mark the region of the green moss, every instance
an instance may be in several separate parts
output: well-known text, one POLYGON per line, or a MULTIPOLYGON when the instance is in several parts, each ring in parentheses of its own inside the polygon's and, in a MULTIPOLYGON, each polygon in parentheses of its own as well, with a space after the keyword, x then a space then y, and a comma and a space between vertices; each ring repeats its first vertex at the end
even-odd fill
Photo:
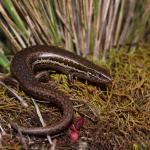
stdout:
MULTIPOLYGON (((144 147, 150 147, 149 141, 150 137, 150 68, 150 51, 144 48, 139 48, 136 52, 130 53, 123 49, 117 52, 113 50, 109 52, 108 59, 106 64, 100 62, 96 62, 98 65, 99 63, 110 69, 111 74, 113 78, 113 83, 108 89, 104 91, 98 88, 87 83, 81 83, 76 78, 72 86, 68 84, 66 75, 62 75, 56 74, 51 75, 53 80, 58 84, 59 88, 69 96, 75 107, 75 118, 80 115, 85 118, 86 122, 84 126, 80 132, 80 136, 87 137, 86 141, 88 142, 90 149, 93 149, 100 146, 104 149, 109 149, 115 147, 118 149, 127 149, 131 148, 136 145, 137 146, 144 149, 144 147), (98 120, 97 124, 94 122, 98 120)), ((14 98, 9 98, 4 89, 5 88, 0 88, 0 100, 1 98, 0 107, 1 123, 9 135, 16 135, 13 131, 13 134, 8 127, 8 123, 14 119, 20 124, 31 126, 33 125, 35 126, 40 125, 32 103, 30 100, 28 100, 29 106, 27 109, 23 108, 14 98)), ((56 108, 53 108, 43 104, 39 104, 44 119, 47 124, 52 123, 60 117, 59 112, 56 108)), ((66 146, 66 141, 67 137, 64 135, 59 137, 57 147, 63 147, 64 145, 68 148, 73 146, 77 146, 77 144, 74 144, 68 141, 66 146)), ((24 97, 24 93, 19 93, 24 97)), ((40 138, 41 142, 44 139, 40 138)), ((38 146, 42 147, 42 144, 38 146)))

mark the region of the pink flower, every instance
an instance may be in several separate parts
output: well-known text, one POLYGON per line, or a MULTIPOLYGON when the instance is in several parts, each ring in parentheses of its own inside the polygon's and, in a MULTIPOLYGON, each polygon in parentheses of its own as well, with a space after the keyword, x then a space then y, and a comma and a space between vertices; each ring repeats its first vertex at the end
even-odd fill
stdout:
POLYGON ((71 141, 74 142, 76 142, 79 138, 79 134, 78 130, 82 127, 83 127, 85 120, 84 122, 84 118, 80 117, 81 118, 76 119, 74 123, 74 124, 71 125, 70 128, 69 136, 71 141))
POLYGON ((76 142, 79 138, 79 134, 77 130, 76 131, 72 130, 71 130, 69 134, 70 139, 72 142, 76 142))
POLYGON ((74 123, 75 128, 78 130, 82 127, 83 127, 83 126, 85 122, 84 118, 81 117, 77 119, 76 120, 74 123))

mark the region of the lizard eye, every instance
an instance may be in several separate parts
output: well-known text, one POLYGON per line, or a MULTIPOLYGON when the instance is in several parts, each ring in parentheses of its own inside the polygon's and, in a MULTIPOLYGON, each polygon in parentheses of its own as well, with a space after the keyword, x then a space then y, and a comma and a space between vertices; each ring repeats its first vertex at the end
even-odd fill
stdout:
POLYGON ((99 74, 99 78, 103 77, 101 76, 103 75, 99 74))

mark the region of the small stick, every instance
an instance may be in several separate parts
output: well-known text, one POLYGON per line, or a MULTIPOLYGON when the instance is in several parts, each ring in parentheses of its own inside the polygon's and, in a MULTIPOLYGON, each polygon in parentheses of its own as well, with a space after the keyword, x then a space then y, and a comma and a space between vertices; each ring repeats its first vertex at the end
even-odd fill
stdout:
POLYGON ((55 150, 56 149, 56 145, 57 141, 58 140, 54 139, 53 143, 50 149, 51 150, 55 150))
MULTIPOLYGON (((32 98, 33 103, 37 112, 39 119, 43 127, 47 126, 46 125, 44 121, 38 106, 34 99, 32 98)), ((52 144, 53 146, 53 143, 50 136, 48 135, 47 134, 47 138, 51 146, 52 144)))
POLYGON ((28 107, 28 103, 27 105, 26 101, 23 100, 21 96, 18 95, 15 91, 15 90, 9 87, 3 82, 0 80, 0 85, 1 85, 7 89, 11 94, 17 98, 24 107, 28 107))
POLYGON ((80 105, 75 105, 74 108, 78 108, 84 106, 84 104, 78 104, 80 105))
POLYGON ((2 134, 0 135, 6 135, 6 133, 2 127, 0 123, 0 129, 2 134))
POLYGON ((1 129, 0 138, 0 148, 2 149, 3 148, 2 143, 2 136, 5 135, 6 135, 6 133, 2 127, 1 123, 0 125, 0 131, 1 129))
POLYGON ((90 120, 95 123, 96 121, 97 123, 97 120, 89 116, 82 112, 81 112, 76 108, 73 109, 81 115, 84 116, 90 120))
POLYGON ((2 134, 0 132, 0 149, 2 149, 3 148, 2 143, 2 134))
MULTIPOLYGON (((83 115, 91 120, 91 121, 96 122, 95 119, 93 119, 87 115, 83 113, 78 111, 77 108, 81 107, 85 105, 88 107, 95 117, 97 117, 97 114, 96 113, 90 105, 87 104, 89 103, 85 100, 81 102, 84 104, 81 104, 74 106, 75 111, 76 111, 82 115, 83 115)), ((75 100, 75 101, 77 100, 73 99, 71 100, 75 100)))
MULTIPOLYGON (((19 127, 17 127, 17 130, 19 134, 21 139, 21 143, 23 144, 25 150, 28 150, 28 147, 25 141, 25 138, 23 136, 22 132, 21 132, 19 127)), ((18 126, 17 123, 16 126, 18 126)))

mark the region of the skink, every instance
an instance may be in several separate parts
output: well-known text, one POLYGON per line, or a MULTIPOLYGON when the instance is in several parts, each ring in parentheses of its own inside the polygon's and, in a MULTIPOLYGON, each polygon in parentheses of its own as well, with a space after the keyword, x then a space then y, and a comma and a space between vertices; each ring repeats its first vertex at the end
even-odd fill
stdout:
POLYGON ((58 122, 46 127, 42 127, 28 128, 20 126, 16 126, 15 124, 12 124, 13 128, 17 129, 18 128, 22 133, 36 135, 46 135, 48 134, 53 135, 61 132, 67 128, 71 122, 73 118, 73 107, 71 102, 67 96, 57 88, 54 84, 50 85, 47 83, 39 82, 35 77, 35 73, 41 70, 49 69, 61 72, 67 75, 70 82, 75 77, 86 80, 92 83, 99 85, 107 85, 111 83, 111 77, 109 73, 104 69, 98 66, 83 58, 61 48, 55 47, 56 46, 36 45, 38 46, 33 46, 25 49, 17 53, 14 57, 11 63, 11 72, 13 76, 17 79, 21 86, 24 91, 31 96, 37 99, 48 102, 52 103, 62 111, 62 117, 58 122))

